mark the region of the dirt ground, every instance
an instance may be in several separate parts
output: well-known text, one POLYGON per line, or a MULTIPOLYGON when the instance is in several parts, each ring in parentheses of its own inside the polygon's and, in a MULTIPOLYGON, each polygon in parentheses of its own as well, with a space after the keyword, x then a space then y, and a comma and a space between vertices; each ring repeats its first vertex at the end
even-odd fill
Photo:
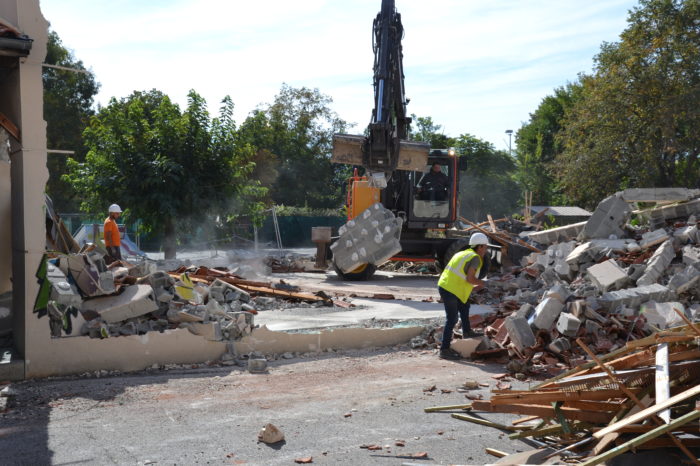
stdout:
MULTIPOLYGON (((494 386, 496 382, 491 376, 502 371, 502 366, 438 360, 434 350, 416 350, 400 347, 381 350, 345 351, 271 362, 266 374, 251 374, 240 368, 201 368, 173 371, 158 370, 101 377, 52 379, 13 384, 17 394, 8 413, 0 415, 0 449, 5 464, 294 464, 294 459, 312 456, 314 464, 485 464, 496 459, 484 453, 484 446, 512 452, 530 449, 527 444, 508 440, 503 432, 454 419, 447 413, 423 413, 424 407, 467 403, 464 393, 458 390, 468 378, 494 386), (271 446, 257 442, 257 433, 265 423, 273 423, 285 433, 285 442, 271 446), (413 454, 427 452, 427 458, 412 458, 413 454), (376 451, 361 446, 379 445, 376 451)), ((500 423, 513 418, 505 414, 490 414, 483 416, 500 423)), ((469 393, 488 395, 487 387, 469 393)))

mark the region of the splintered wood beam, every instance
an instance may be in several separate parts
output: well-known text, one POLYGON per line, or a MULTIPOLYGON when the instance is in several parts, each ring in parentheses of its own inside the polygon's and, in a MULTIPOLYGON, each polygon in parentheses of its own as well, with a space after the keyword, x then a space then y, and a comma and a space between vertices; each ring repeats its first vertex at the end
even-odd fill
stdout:
MULTIPOLYGON (((472 402, 472 408, 476 410, 489 412, 510 413, 525 415, 532 415, 544 418, 556 418, 555 409, 551 406, 547 405, 529 404, 516 404, 492 406, 489 401, 475 401, 472 402)), ((576 420, 588 422, 596 424, 604 424, 609 422, 615 414, 604 412, 592 412, 582 411, 575 408, 561 407, 560 412, 569 420, 576 420)))
MULTIPOLYGON (((667 424, 663 424, 650 431, 635 438, 625 443, 594 457, 588 459, 580 464, 583 466, 593 466, 606 461, 643 444, 648 441, 658 437, 664 434, 669 433, 678 427, 689 423, 696 419, 700 418, 700 411, 694 410, 667 424)), ((691 453, 691 457, 697 465, 697 459, 691 453)))
MULTIPOLYGON (((497 405, 510 404, 519 402, 532 403, 546 403, 558 401, 604 401, 619 398, 625 398, 625 395, 620 390, 608 389, 603 390, 585 390, 567 391, 563 390, 549 391, 537 391, 533 392, 527 391, 520 391, 509 393, 505 391, 495 391, 490 401, 493 406, 497 405)), ((642 389, 633 389, 632 392, 640 392, 642 389)))
POLYGON ((439 406, 424 408, 424 412, 429 413, 433 412, 437 412, 453 410, 471 410, 471 404, 464 404, 462 405, 455 405, 439 406))

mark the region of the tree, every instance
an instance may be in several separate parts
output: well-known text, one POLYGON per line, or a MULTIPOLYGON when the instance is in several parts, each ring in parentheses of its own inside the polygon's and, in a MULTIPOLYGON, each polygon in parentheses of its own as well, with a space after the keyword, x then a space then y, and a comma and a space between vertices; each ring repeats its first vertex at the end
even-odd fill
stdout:
MULTIPOLYGON (((93 113, 93 100, 99 89, 93 72, 87 71, 82 61, 75 58, 72 52, 65 48, 56 32, 49 31, 45 63, 85 71, 80 72, 44 67, 42 74, 44 89, 44 117, 47 123, 47 145, 48 149, 70 150, 75 152, 73 157, 80 161, 84 160, 86 151, 82 138, 82 133, 93 113)), ((78 207, 74 190, 62 177, 66 173, 67 159, 65 155, 49 154, 47 162, 49 177, 46 190, 52 198, 55 208, 60 212, 76 211, 78 207)))
POLYGON ((432 117, 418 117, 414 114, 410 115, 413 123, 412 128, 415 127, 417 129, 410 131, 410 138, 416 141, 427 142, 430 144, 431 148, 442 149, 453 147, 456 142, 454 138, 448 136, 441 132, 442 126, 434 123, 432 117))
POLYGON ((535 111, 530 114, 530 119, 516 132, 516 155, 517 171, 516 178, 524 191, 532 192, 533 205, 551 205, 563 202, 557 188, 556 179, 557 166, 554 162, 557 155, 561 153, 562 149, 560 141, 556 137, 562 127, 562 121, 566 112, 573 104, 579 96, 581 87, 579 82, 555 89, 554 95, 546 96, 535 111))
POLYGON ((344 165, 330 163, 333 134, 344 132, 348 124, 329 108, 333 99, 320 93, 318 89, 294 88, 284 84, 272 104, 253 113, 242 125, 242 134, 258 151, 259 157, 264 158, 268 167, 275 163, 276 177, 271 187, 271 198, 277 204, 318 208, 337 208, 343 204, 345 184, 351 169, 344 165))
POLYGON ((467 157, 467 169, 460 177, 460 214, 471 221, 484 221, 488 213, 498 217, 512 214, 516 207, 520 198, 520 190, 513 178, 516 168, 515 160, 506 152, 498 150, 490 143, 468 134, 463 134, 456 139, 456 152, 462 157, 467 157))
POLYGON ((700 149, 700 23, 700 0, 640 0, 640 4, 631 11, 628 22, 619 42, 603 44, 596 58, 593 75, 582 77, 582 96, 566 114, 560 138, 563 150, 557 161, 561 164, 559 179, 567 196, 581 205, 592 207, 602 198, 617 190, 629 187, 698 186, 700 179, 698 156, 700 149))
POLYGON ((233 117, 233 103, 228 96, 223 101, 219 117, 210 120, 204 99, 192 90, 188 95, 188 106, 184 112, 159 90, 135 92, 127 98, 113 99, 92 118, 84 134, 89 151, 83 164, 71 158, 67 179, 83 197, 82 209, 92 213, 103 213, 109 203, 119 202, 130 217, 141 219, 145 227, 155 233, 164 235, 165 258, 174 258, 178 235, 193 231, 195 226, 218 218, 221 223, 238 214, 254 213, 263 208, 259 200, 265 189, 249 177, 253 169, 254 148, 238 140, 237 131, 233 117))

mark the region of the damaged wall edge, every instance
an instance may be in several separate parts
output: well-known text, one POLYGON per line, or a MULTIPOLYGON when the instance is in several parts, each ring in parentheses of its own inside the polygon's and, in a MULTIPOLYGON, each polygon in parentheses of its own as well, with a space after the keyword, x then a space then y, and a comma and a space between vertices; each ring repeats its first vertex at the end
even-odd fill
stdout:
MULTIPOLYGON (((218 360, 226 351, 226 341, 209 341, 184 329, 174 329, 162 333, 152 332, 143 335, 125 336, 98 340, 87 337, 61 338, 49 338, 47 329, 46 337, 49 341, 41 352, 34 353, 38 359, 26 359, 27 379, 61 375, 79 374, 87 371, 114 370, 125 372, 143 370, 155 364, 192 364, 218 360)), ((321 352, 330 349, 358 349, 388 346, 406 342, 423 332, 422 326, 385 329, 359 328, 345 328, 328 330, 312 333, 289 333, 272 331, 263 326, 254 330, 253 334, 234 343, 237 354, 246 354, 253 351, 258 351, 266 354, 290 352, 321 352)))

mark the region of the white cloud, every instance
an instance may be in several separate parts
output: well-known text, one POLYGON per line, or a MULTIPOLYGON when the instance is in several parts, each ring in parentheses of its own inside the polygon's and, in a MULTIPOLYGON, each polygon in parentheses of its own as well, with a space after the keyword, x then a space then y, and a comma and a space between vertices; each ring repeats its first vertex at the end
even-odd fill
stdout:
MULTIPOLYGON (((42 0, 42 11, 66 45, 95 72, 102 87, 97 100, 104 105, 111 96, 123 97, 135 90, 158 88, 184 106, 187 91, 193 88, 205 97, 215 112, 222 97, 229 94, 235 102, 239 121, 259 103, 271 101, 284 81, 294 86, 316 87, 333 98, 335 109, 344 119, 357 123, 359 133, 368 122, 372 104, 372 72, 371 27, 381 2, 377 0, 305 0, 301 3, 287 0, 246 1, 242 0, 168 0, 107 2, 91 0, 42 0)), ((504 147, 503 131, 508 128, 516 129, 553 89, 576 79, 577 73, 591 70, 592 59, 602 41, 615 41, 625 26, 626 11, 636 3, 629 0, 599 2, 542 0, 528 2, 505 0, 482 2, 459 0, 396 0, 405 30, 404 49, 407 93, 412 101, 408 111, 421 115, 430 115, 450 134, 470 133, 504 147)))

